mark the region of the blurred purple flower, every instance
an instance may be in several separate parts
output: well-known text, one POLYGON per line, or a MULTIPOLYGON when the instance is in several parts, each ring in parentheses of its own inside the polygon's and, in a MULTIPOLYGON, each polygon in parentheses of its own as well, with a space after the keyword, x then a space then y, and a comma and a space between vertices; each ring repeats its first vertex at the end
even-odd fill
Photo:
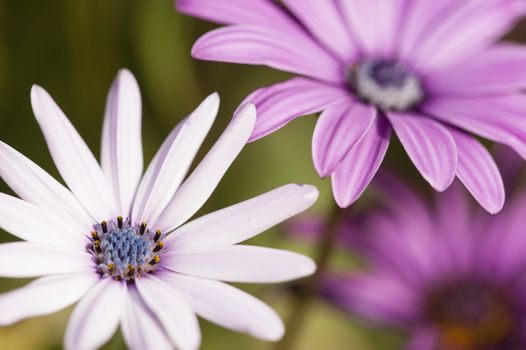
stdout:
POLYGON ((192 50, 193 57, 209 60, 249 64, 260 64, 304 76, 255 91, 246 99, 255 103, 258 109, 258 118, 251 140, 255 140, 280 128, 297 117, 322 111, 314 132, 312 148, 314 164, 321 177, 331 175, 335 200, 342 207, 347 207, 360 196, 377 171, 385 155, 393 129, 419 172, 438 191, 446 190, 456 175, 482 206, 491 213, 499 212, 504 202, 504 190, 498 169, 488 152, 470 133, 508 145, 526 158, 526 98, 519 90, 526 88, 526 49, 520 45, 509 43, 495 43, 526 10, 526 2, 522 0, 446 0, 440 1, 418 0, 284 0, 282 6, 271 0, 178 0, 177 7, 181 12, 231 26, 209 32, 197 41, 192 50))
POLYGON ((0 227, 23 241, 0 244, 0 277, 40 277, 26 286, 0 295, 0 325, 9 325, 26 318, 55 312, 79 301, 69 320, 64 341, 65 349, 97 349, 110 339, 120 324, 127 346, 132 349, 198 349, 201 335, 196 314, 227 328, 248 333, 264 340, 277 340, 283 335, 284 327, 279 317, 270 307, 246 293, 223 282, 280 282, 312 274, 315 267, 311 259, 293 252, 237 244, 304 210, 313 204, 319 194, 313 186, 291 184, 188 222, 209 197, 250 136, 255 122, 255 107, 249 104, 240 109, 216 143, 191 174, 184 179, 194 157, 212 125, 219 107, 219 95, 211 95, 173 130, 151 162, 144 175, 141 136, 141 100, 138 86, 132 74, 125 70, 119 73, 108 97, 102 137, 102 167, 70 122, 46 91, 35 85, 31 92, 32 107, 56 165, 69 190, 30 160, 0 141, 0 176, 21 198, 0 193, 0 227))
POLYGON ((499 215, 491 216, 479 209, 474 210, 467 202, 465 193, 457 183, 438 197, 433 207, 404 185, 391 179, 383 182, 388 200, 384 209, 369 213, 367 220, 358 225, 348 221, 348 229, 342 228, 342 234, 349 246, 365 259, 369 268, 362 272, 333 273, 326 280, 322 289, 325 297, 338 306, 378 324, 406 330, 412 335, 406 349, 417 350, 475 350, 526 349, 526 239, 524 232, 526 213, 526 196, 513 197, 499 215))

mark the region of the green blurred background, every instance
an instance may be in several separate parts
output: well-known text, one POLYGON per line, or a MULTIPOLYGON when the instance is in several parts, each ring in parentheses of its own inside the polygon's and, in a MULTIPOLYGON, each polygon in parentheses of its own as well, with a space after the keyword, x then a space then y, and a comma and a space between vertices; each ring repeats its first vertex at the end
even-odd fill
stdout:
MULTIPOLYGON (((287 74, 264 68, 195 61, 189 56, 192 43, 200 35, 215 26, 175 13, 171 0, 0 0, 0 138, 32 159, 54 175, 58 176, 30 108, 29 93, 32 84, 39 84, 49 91, 72 121, 96 155, 99 151, 103 110, 107 91, 119 68, 126 67, 136 75, 143 95, 143 138, 146 162, 150 159, 168 132, 205 97, 217 90, 222 100, 220 114, 198 157, 202 156, 220 134, 237 106, 246 95, 258 87, 287 79, 287 74)), ((332 199, 329 181, 319 179, 311 165, 310 145, 315 116, 297 120, 278 132, 247 146, 231 168, 201 213, 221 208, 291 182, 315 184, 321 192, 319 202, 310 210, 322 214, 331 204, 332 199)), ((308 314, 295 349, 398 349, 404 338, 402 334, 377 330, 317 300, 308 314)), ((72 308, 55 314, 23 321, 10 327, 0 328, 0 349, 61 349, 63 331, 72 308)), ((271 349, 273 344, 259 341, 245 335, 232 332, 202 321, 203 349, 271 349)), ((241 286, 272 305, 286 320, 291 303, 291 289, 288 285, 241 286)), ((314 255, 313 248, 286 238, 278 227, 252 240, 254 244, 290 249, 314 255)), ((384 167, 392 167, 405 178, 428 191, 395 141, 384 167)), ((0 292, 24 285, 28 280, 0 279, 0 292)), ((512 39, 526 41, 526 23, 522 22, 511 35, 512 39)), ((125 349, 121 335, 117 334, 105 349, 125 349)), ((349 264, 347 257, 338 252, 332 262, 336 264, 349 264)), ((0 242, 14 239, 0 231, 0 242)), ((2 183, 0 190, 11 193, 2 183)))

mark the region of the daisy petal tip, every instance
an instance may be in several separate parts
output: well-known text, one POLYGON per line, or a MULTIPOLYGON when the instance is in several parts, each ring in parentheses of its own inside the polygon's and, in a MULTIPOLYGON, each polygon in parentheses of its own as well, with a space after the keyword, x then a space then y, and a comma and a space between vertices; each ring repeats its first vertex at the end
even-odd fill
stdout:
POLYGON ((199 330, 199 335, 192 340, 188 340, 186 343, 188 344, 183 344, 179 345, 178 349, 185 350, 198 350, 200 349, 201 341, 201 334, 199 330))
POLYGON ((444 192, 448 187, 447 185, 443 183, 439 183, 431 181, 430 182, 427 178, 426 180, 431 186, 434 189, 438 192, 444 192))
POLYGON ((319 177, 323 179, 324 178, 329 175, 329 174, 325 168, 325 165, 322 160, 318 157, 316 151, 315 153, 315 149, 313 149, 312 153, 313 157, 313 161, 314 167, 319 177))
POLYGON ((480 205, 490 214, 493 215, 497 214, 503 209, 505 202, 505 196, 504 189, 502 189, 501 194, 501 195, 495 198, 475 198, 480 205))
POLYGON ((46 118, 49 111, 55 112, 57 108, 59 108, 49 93, 45 89, 40 86, 35 84, 31 89, 30 98, 33 112, 37 120, 42 120, 42 118, 46 118))
POLYGON ((304 193, 304 198, 308 207, 312 206, 317 200, 319 197, 319 192, 318 190, 315 186, 306 184, 299 184, 301 185, 297 185, 300 191, 304 193))
POLYGON ((219 108, 220 102, 220 96, 218 92, 214 92, 211 94, 204 100, 202 104, 209 104, 212 109, 216 110, 215 114, 216 113, 217 114, 219 108))
MULTIPOLYGON (((214 92, 205 98, 194 111, 192 114, 194 115, 197 114, 204 114, 209 115, 207 114, 213 115, 214 120, 217 115, 219 110, 220 102, 220 97, 218 93, 214 92)), ((189 118, 187 120, 189 121, 193 118, 189 118)))
POLYGON ((240 105, 234 114, 234 118, 245 118, 250 120, 252 125, 252 131, 256 121, 256 117, 257 113, 255 104, 249 103, 245 103, 241 105, 240 105))
POLYGON ((498 214, 502 209, 504 205, 504 201, 503 201, 499 203, 495 203, 487 204, 483 206, 486 211, 492 215, 498 214))
POLYGON ((256 107, 253 103, 249 102, 247 102, 241 105, 240 113, 245 113, 254 115, 255 118, 256 114, 256 107))
POLYGON ((276 320, 274 325, 272 329, 265 332, 265 334, 260 334, 256 336, 262 340, 273 342, 280 341, 278 340, 282 339, 285 333, 285 327, 283 321, 278 317, 280 316, 276 316, 276 320))
POLYGON ((129 69, 125 68, 120 68, 118 71, 117 75, 118 77, 127 76, 133 76, 133 75, 129 69))
POLYGON ((220 97, 219 93, 216 91, 215 91, 208 96, 215 99, 217 99, 219 102, 220 97))
POLYGON ((202 48, 204 42, 206 42, 207 38, 207 34, 206 34, 202 36, 194 43, 194 44, 191 49, 191 55, 193 58, 205 60, 207 58, 205 53, 203 49, 202 48))
POLYGON ((202 101, 201 105, 209 104, 211 105, 215 105, 219 106, 220 102, 220 96, 218 92, 214 92, 209 95, 202 101))
POLYGON ((305 277, 309 276, 315 273, 317 267, 314 261, 310 258, 306 256, 303 256, 303 261, 301 265, 298 269, 298 278, 305 277))
POLYGON ((36 93, 40 90, 44 90, 41 86, 37 84, 33 84, 31 88, 31 94, 36 93))
POLYGON ((353 202, 354 201, 345 201, 339 198, 335 198, 335 201, 337 205, 340 209, 345 209, 349 207, 353 202))
POLYGON ((450 170, 446 177, 443 173, 443 176, 429 176, 431 175, 421 173, 422 176, 426 182, 428 182, 431 187, 438 192, 443 192, 447 190, 452 184, 455 179, 456 171, 455 173, 456 166, 456 164, 452 172, 450 170))
POLYGON ((333 169, 328 168, 325 163, 325 166, 320 167, 316 167, 316 170, 320 178, 324 179, 331 175, 331 171, 332 173, 333 169))
POLYGON ((351 204, 352 205, 358 196, 354 195, 355 196, 348 197, 341 193, 336 189, 334 185, 334 180, 333 182, 333 196, 336 203, 339 208, 344 209, 348 208, 351 204))
POLYGON ((451 179, 447 179, 443 181, 439 181, 428 179, 425 180, 429 182, 429 183, 435 190, 439 192, 443 192, 447 190, 451 185, 454 179, 454 177, 449 178, 451 179))
POLYGON ((47 93, 45 89, 40 86, 36 84, 33 84, 31 88, 30 97, 33 108, 34 110, 36 106, 38 106, 43 102, 40 100, 50 98, 49 94, 47 93))
POLYGON ((118 72, 115 81, 118 85, 123 84, 132 85, 138 89, 138 83, 135 77, 131 71, 126 68, 121 68, 118 72))
POLYGON ((218 58, 222 55, 218 55, 213 48, 215 39, 216 33, 221 33, 225 30, 229 29, 229 27, 217 29, 211 32, 206 33, 197 39, 191 49, 191 57, 201 60, 217 60, 222 61, 218 58))

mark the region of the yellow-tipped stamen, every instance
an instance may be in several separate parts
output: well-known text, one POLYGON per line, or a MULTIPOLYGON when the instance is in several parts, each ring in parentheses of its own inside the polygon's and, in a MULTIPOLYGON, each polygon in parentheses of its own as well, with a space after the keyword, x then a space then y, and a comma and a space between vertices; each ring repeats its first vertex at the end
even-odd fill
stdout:
POLYGON ((164 246, 164 241, 163 243, 162 241, 158 243, 153 250, 153 252, 157 252, 161 250, 164 246))

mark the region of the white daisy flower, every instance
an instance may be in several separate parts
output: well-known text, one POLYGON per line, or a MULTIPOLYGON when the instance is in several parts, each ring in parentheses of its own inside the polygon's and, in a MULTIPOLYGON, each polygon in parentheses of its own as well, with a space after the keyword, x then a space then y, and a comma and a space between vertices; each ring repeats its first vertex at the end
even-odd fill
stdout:
POLYGON ((225 131, 194 171, 184 180, 193 159, 216 117, 219 105, 218 94, 211 95, 171 132, 143 175, 143 158, 141 140, 141 100, 138 86, 131 72, 122 69, 111 89, 107 103, 102 136, 101 167, 70 122, 46 91, 35 85, 31 92, 32 106, 54 161, 69 190, 30 160, 6 144, 0 142, 0 175, 20 198, 0 193, 0 227, 23 241, 0 244, 0 277, 40 277, 25 287, 0 295, 0 325, 9 325, 25 318, 55 312, 79 301, 72 314, 66 330, 64 345, 67 349, 96 349, 109 340, 120 325, 127 345, 132 349, 199 348, 200 331, 196 314, 223 327, 250 334, 263 340, 278 340, 285 331, 281 320, 272 309, 257 299, 223 282, 275 283, 313 274, 315 266, 310 258, 281 250, 237 244, 308 208, 317 200, 318 192, 313 186, 291 184, 186 223, 206 201, 253 131, 256 114, 254 106, 249 104, 240 108, 225 131))

